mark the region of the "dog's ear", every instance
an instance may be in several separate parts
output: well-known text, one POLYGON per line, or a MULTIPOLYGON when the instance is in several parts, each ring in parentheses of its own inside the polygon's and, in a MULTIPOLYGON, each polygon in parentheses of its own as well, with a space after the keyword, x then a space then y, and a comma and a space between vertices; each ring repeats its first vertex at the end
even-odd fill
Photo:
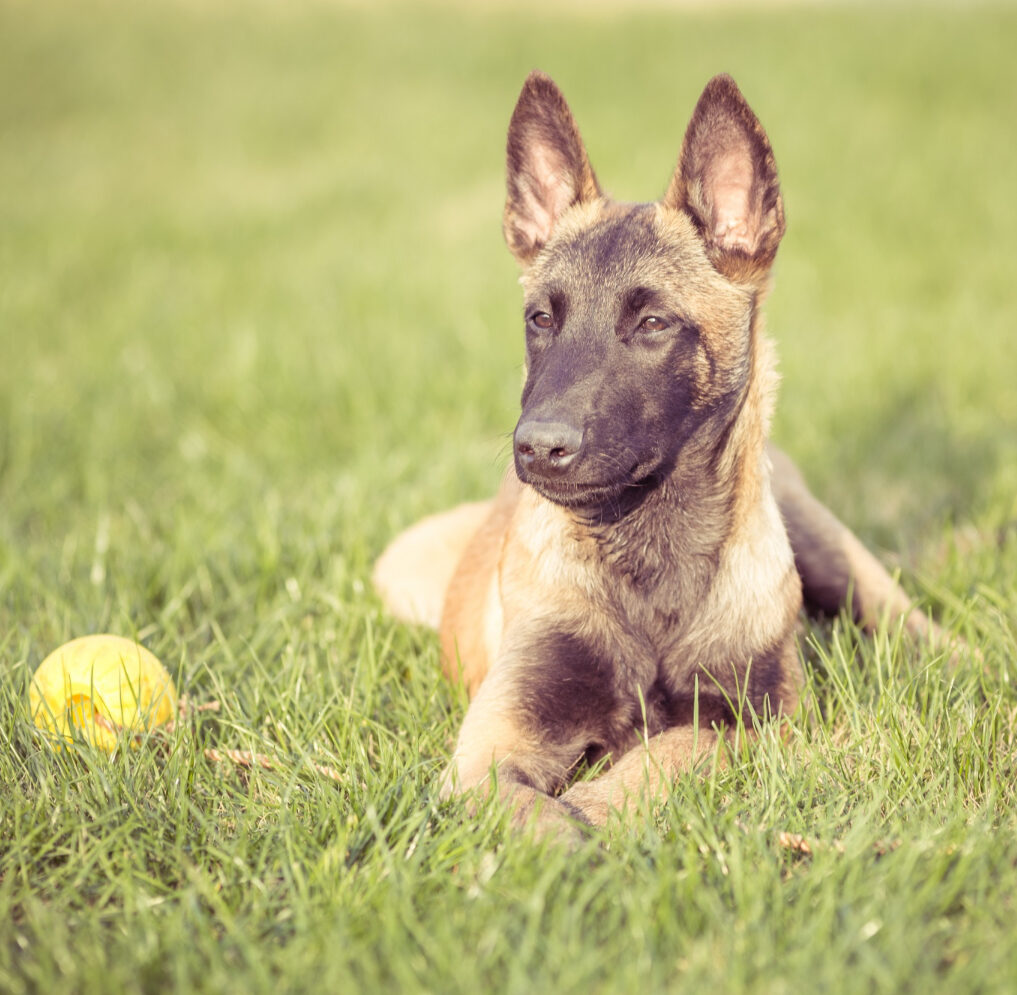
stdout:
POLYGON ((600 190, 571 111, 556 84, 545 74, 533 71, 525 81, 509 125, 507 145, 507 197, 503 219, 503 230, 508 247, 523 266, 528 265, 548 240, 561 214, 572 205, 599 197, 600 190))
POLYGON ((664 200, 664 205, 689 212, 702 233, 708 252, 716 268, 732 279, 758 279, 767 273, 785 229, 784 211, 773 153, 764 130, 731 77, 719 74, 709 82, 699 100, 686 133, 678 165, 664 200))

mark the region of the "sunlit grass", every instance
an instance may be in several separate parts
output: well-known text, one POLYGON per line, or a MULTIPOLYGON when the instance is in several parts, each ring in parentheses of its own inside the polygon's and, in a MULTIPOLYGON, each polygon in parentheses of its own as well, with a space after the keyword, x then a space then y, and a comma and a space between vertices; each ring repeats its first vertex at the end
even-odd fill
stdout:
POLYGON ((615 991, 1012 990, 1017 855, 1013 755, 1017 717, 1017 395, 1012 233, 1017 229, 1016 13, 1010 8, 818 6, 708 10, 468 5, 0 2, 0 674, 0 991, 615 991), (870 640, 843 619, 811 624, 801 637, 815 709, 784 747, 769 737, 732 768, 679 782, 667 806, 606 830, 576 857, 514 837, 495 808, 471 818, 434 792, 465 704, 439 677, 436 639, 386 619, 368 585, 370 565, 389 537, 419 515, 494 489, 515 417, 522 349, 516 270, 500 242, 503 133, 521 80, 535 65, 553 73, 570 97, 603 184, 622 198, 652 198, 665 187, 691 107, 710 74, 731 71, 766 125, 778 156, 790 223, 767 312, 785 374, 774 432, 824 498, 894 566, 921 603, 982 653, 957 667, 888 626, 870 640), (27 688, 32 669, 63 640, 103 630, 141 638, 195 703, 220 703, 133 751, 50 750, 29 722, 27 688), (203 751, 236 748, 270 756, 271 770, 212 762, 203 751))

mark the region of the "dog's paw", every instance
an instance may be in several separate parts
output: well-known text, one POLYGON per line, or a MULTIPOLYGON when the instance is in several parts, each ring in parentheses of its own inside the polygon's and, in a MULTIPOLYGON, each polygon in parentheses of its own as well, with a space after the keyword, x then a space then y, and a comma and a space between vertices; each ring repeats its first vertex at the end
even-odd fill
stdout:
POLYGON ((585 822, 592 826, 604 826, 614 806, 611 803, 610 794, 599 781, 586 781, 574 784, 558 798, 558 802, 573 812, 585 822))
POLYGON ((513 822, 538 841, 554 843, 572 851, 576 850, 588 839, 590 824, 576 812, 556 801, 549 799, 553 804, 543 806, 528 817, 520 819, 517 814, 513 814, 513 822))
POLYGON ((501 788, 501 797, 511 808, 511 820, 514 827, 531 835, 535 840, 554 842, 573 850, 585 841, 591 824, 582 812, 558 799, 534 790, 528 786, 514 784, 501 788))

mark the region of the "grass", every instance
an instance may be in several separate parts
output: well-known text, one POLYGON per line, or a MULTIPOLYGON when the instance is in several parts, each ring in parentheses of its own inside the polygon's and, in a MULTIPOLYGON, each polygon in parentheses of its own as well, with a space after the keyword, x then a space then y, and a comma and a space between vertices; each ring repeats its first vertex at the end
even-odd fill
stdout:
POLYGON ((590 9, 251 3, 0 2, 0 981, 0 991, 673 991, 1011 991, 1015 982, 1017 647, 1017 346, 1012 237, 1017 224, 1016 10, 989 6, 590 9), (734 73, 767 127, 778 155, 790 222, 768 311, 785 373, 775 433, 827 501, 893 564, 922 604, 981 650, 985 663, 952 670, 939 655, 906 647, 892 625, 870 640, 843 619, 809 626, 802 647, 819 713, 786 750, 769 741, 733 769, 679 782, 666 808, 610 828, 575 858, 511 835, 493 808, 472 819, 434 795, 465 701, 439 678, 435 637, 392 623, 368 587, 369 565, 391 535, 419 515, 494 488, 515 416, 522 344, 515 270, 499 239, 504 129, 522 77, 535 65, 549 70, 569 94, 602 180, 621 197, 647 198, 663 190, 697 92, 714 71, 734 73), (108 757, 79 746, 54 754, 31 726, 26 695, 32 669, 63 640, 101 630, 142 638, 194 700, 221 702, 164 739, 108 757), (270 753, 275 769, 243 771, 205 759, 205 746, 270 753), (312 762, 340 769, 339 784, 315 774, 312 762))

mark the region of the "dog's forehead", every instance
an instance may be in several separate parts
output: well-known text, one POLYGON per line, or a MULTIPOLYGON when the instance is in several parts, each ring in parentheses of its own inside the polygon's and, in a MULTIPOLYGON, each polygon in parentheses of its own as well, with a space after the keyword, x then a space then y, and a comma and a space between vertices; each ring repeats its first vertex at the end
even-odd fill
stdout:
POLYGON ((687 275, 709 267, 700 237, 689 220, 654 203, 633 205, 600 202, 591 206, 579 205, 562 217, 551 240, 524 278, 526 290, 535 292, 552 285, 564 291, 622 289, 629 285, 663 282, 683 273, 687 275))

